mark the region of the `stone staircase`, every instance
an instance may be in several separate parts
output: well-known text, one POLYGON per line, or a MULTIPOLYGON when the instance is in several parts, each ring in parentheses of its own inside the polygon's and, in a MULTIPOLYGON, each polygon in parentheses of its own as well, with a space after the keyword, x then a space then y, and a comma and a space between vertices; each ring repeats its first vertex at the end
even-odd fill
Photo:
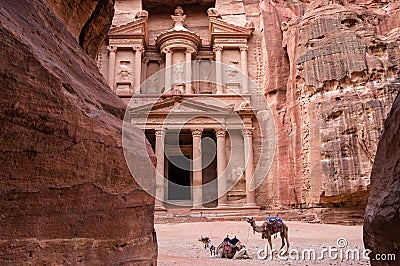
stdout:
POLYGON ((255 220, 262 220, 269 216, 278 216, 287 221, 295 221, 311 223, 322 223, 348 225, 363 225, 364 210, 352 209, 313 208, 307 209, 274 210, 261 210, 255 213, 254 211, 236 211, 220 213, 217 212, 213 213, 192 213, 190 208, 177 208, 175 209, 170 209, 166 212, 155 214, 155 223, 181 223, 202 222, 225 221, 245 221, 247 216, 251 216, 255 218, 255 220))

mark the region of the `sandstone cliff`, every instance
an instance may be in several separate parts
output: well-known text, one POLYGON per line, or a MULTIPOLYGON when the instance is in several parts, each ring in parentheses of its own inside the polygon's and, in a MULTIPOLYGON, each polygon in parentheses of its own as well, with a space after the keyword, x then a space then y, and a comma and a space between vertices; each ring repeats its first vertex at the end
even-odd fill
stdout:
MULTIPOLYGON (((11 264, 16 265, 26 263, 38 265, 52 264, 114 264, 133 263, 137 265, 155 264, 157 255, 156 239, 153 224, 154 199, 139 187, 130 174, 125 162, 121 140, 122 122, 125 106, 108 88, 92 59, 87 56, 77 41, 81 35, 86 40, 93 40, 97 38, 96 30, 89 30, 90 34, 83 34, 79 29, 90 28, 89 21, 96 21, 96 6, 87 7, 81 15, 74 1, 56 1, 65 5, 63 12, 69 22, 58 20, 44 0, 18 1, 5 0, 0 2, 0 32, 1 36, 0 65, 1 104, 0 115, 2 123, 0 133, 1 180, 0 207, 2 211, 0 218, 0 265, 11 264), (63 21, 72 34, 64 27, 63 21)), ((151 149, 141 150, 133 148, 145 141, 143 134, 135 128, 131 128, 131 156, 142 163, 154 163, 146 159, 149 153, 153 157, 151 149)), ((153 181, 154 173, 147 171, 140 176, 153 181)), ((96 45, 86 47, 82 45, 89 54, 96 45)), ((97 27, 108 27, 99 23, 97 27)))
MULTIPOLYGON (((398 96, 395 102, 387 120, 386 120, 383 133, 379 143, 371 175, 371 182, 370 195, 364 221, 364 241, 365 247, 373 251, 371 258, 374 258, 375 254, 395 254, 397 260, 400 256, 400 232, 399 228, 400 220, 400 167, 400 155, 399 151, 400 147, 400 97, 398 96)), ((388 260, 383 262, 372 260, 370 265, 398 265, 398 261, 388 260)))
POLYGON ((111 25, 114 13, 114 0, 101 0, 95 1, 73 0, 66 1, 46 0, 47 3, 54 13, 61 21, 67 29, 80 44, 85 51, 93 58, 98 54, 99 48, 106 38, 109 29, 111 25))
MULTIPOLYGON (((264 59, 265 75, 264 87, 274 112, 277 130, 277 154, 270 174, 258 190, 257 199, 259 204, 272 207, 299 206, 342 206, 364 208, 368 194, 371 168, 384 121, 399 90, 400 39, 399 4, 395 2, 389 3, 352 3, 344 1, 311 1, 311 3, 301 3, 297 1, 265 1, 263 9, 264 30, 275 26, 275 31, 267 30, 268 34, 275 32, 272 39, 281 38, 282 48, 275 45, 265 47, 268 56, 264 59), (279 34, 276 27, 281 27, 283 34, 279 34), (270 62, 280 62, 274 66, 270 62), (286 87, 282 85, 283 81, 287 82, 286 87), (273 16, 278 22, 271 20, 273 16), (285 74, 289 68, 289 75, 285 74)), ((272 37, 265 35, 266 42, 272 37)))

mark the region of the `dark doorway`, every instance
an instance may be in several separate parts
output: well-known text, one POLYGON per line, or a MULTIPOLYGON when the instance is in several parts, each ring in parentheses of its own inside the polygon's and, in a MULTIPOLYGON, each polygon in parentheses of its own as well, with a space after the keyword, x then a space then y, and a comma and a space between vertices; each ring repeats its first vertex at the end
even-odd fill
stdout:
POLYGON ((191 200, 191 188, 190 165, 190 161, 184 159, 184 156, 170 156, 170 160, 168 160, 168 200, 191 200), (179 162, 177 167, 176 162, 179 162))

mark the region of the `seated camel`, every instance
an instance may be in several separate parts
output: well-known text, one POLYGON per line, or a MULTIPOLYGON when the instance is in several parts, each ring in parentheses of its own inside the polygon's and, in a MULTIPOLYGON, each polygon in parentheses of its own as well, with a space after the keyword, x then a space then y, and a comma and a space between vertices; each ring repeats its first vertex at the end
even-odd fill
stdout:
POLYGON ((201 237, 197 240, 204 244, 204 249, 205 249, 209 248, 210 252, 210 257, 216 257, 219 253, 222 254, 222 248, 220 252, 218 252, 216 248, 212 243, 208 236, 204 237, 200 236, 201 237))
POLYGON ((250 223, 254 233, 257 232, 262 234, 262 239, 267 239, 269 243, 269 245, 272 251, 272 243, 271 236, 275 234, 280 233, 281 238, 282 240, 282 244, 280 248, 281 251, 284 248, 285 244, 285 239, 287 248, 285 253, 283 254, 287 254, 289 249, 288 230, 288 226, 279 218, 278 217, 274 218, 270 218, 263 222, 264 223, 260 226, 256 225, 255 221, 254 221, 253 217, 247 217, 247 222, 250 223))
POLYGON ((213 257, 233 259, 247 259, 249 258, 246 247, 235 237, 236 238, 231 239, 227 236, 221 244, 216 247, 214 246, 209 238, 210 237, 203 237, 201 236, 198 240, 204 244, 205 249, 209 248, 210 250, 210 256, 213 257))

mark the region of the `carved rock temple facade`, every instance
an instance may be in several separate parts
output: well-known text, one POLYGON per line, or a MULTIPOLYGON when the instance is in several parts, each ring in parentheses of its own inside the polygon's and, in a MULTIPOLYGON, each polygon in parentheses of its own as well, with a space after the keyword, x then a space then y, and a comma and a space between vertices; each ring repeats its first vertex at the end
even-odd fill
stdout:
POLYGON ((250 190, 250 182, 254 173, 254 155, 252 141, 254 127, 253 122, 256 118, 250 107, 251 97, 248 76, 248 43, 254 29, 253 23, 244 19, 240 25, 231 23, 222 19, 221 15, 212 2, 198 7, 202 11, 197 13, 196 6, 189 6, 188 12, 178 5, 171 15, 156 7, 144 11, 137 1, 117 1, 116 8, 115 25, 111 28, 107 42, 97 59, 98 65, 103 75, 114 92, 128 103, 131 122, 145 130, 146 135, 155 150, 157 161, 157 170, 156 209, 161 210, 170 205, 190 206, 195 210, 206 207, 233 208, 257 209, 254 189, 250 190), (137 3, 137 11, 132 20, 124 21, 118 13, 119 4, 133 7, 133 3, 137 3), (211 147, 205 146, 204 137, 211 142, 211 147))
POLYGON ((157 187, 158 208, 162 209, 172 204, 190 206, 193 210, 217 208, 289 208, 323 206, 341 206, 365 208, 370 179, 370 173, 383 122, 398 91, 399 61, 399 4, 365 4, 361 6, 343 1, 294 1, 171 0, 160 3, 154 0, 120 0, 115 2, 115 14, 109 34, 97 57, 98 67, 114 93, 128 104, 131 122, 143 129, 157 155, 157 170, 159 175, 157 187), (253 111, 259 96, 266 97, 271 112, 253 111), (215 158, 209 160, 207 152, 213 149, 202 147, 206 139, 213 143, 215 158), (262 182, 253 191, 250 180, 253 174, 262 182), (195 159, 201 157, 203 171, 196 170, 195 159), (207 191, 192 189, 201 184, 210 184, 207 191), (181 159, 188 167, 176 167, 173 161, 181 159), (261 123, 273 120, 274 126, 266 126, 261 123), (264 149, 268 153, 265 158, 261 155, 264 149), (192 164, 183 158, 194 160, 192 164), (160 181, 163 176, 169 182, 160 181))

